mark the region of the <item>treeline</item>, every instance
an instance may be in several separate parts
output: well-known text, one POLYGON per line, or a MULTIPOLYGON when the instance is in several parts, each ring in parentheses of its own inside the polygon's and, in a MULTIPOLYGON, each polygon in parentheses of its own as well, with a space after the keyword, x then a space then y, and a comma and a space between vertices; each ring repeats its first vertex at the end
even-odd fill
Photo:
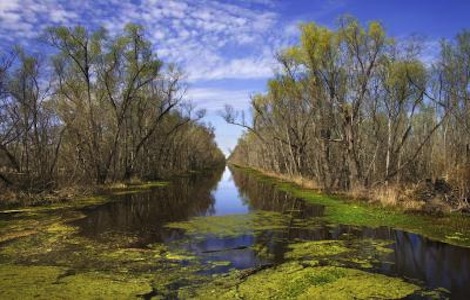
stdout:
POLYGON ((433 61, 424 61, 420 39, 411 38, 406 41, 398 42, 389 37, 379 22, 372 22, 364 26, 352 17, 341 17, 335 30, 312 23, 302 24, 300 43, 277 54, 279 70, 274 78, 269 81, 267 93, 253 96, 251 104, 251 119, 246 122, 244 116, 227 106, 223 116, 229 122, 249 129, 239 141, 230 158, 232 162, 290 176, 299 176, 310 179, 326 191, 341 190, 366 189, 373 187, 414 183, 427 179, 444 178, 451 182, 462 200, 467 200, 470 195, 470 32, 464 31, 451 41, 441 40, 439 57, 433 61))
POLYGON ((166 64, 158 58, 151 45, 144 35, 144 29, 138 25, 128 24, 122 33, 112 37, 105 29, 91 30, 78 26, 73 28, 61 27, 49 28, 42 36, 44 50, 42 54, 31 54, 19 47, 0 54, 0 186, 33 191, 41 191, 69 184, 103 183, 137 178, 144 179, 159 179, 169 174, 210 167, 224 161, 224 157, 214 141, 214 129, 200 121, 205 111, 195 111, 194 107, 184 99, 185 87, 181 71, 173 64, 166 64))

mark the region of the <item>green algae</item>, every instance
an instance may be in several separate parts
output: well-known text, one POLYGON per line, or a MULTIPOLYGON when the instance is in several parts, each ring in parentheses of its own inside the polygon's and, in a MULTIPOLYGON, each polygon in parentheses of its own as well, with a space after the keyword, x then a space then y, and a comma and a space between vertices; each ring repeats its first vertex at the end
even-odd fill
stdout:
MULTIPOLYGON (((1 261, 8 262, 8 265, 0 265, 0 278, 4 274, 12 274, 11 264, 27 264, 18 270, 34 274, 31 280, 35 280, 39 273, 51 273, 50 278, 40 278, 36 280, 43 285, 32 297, 28 289, 9 289, 4 292, 5 297, 14 299, 32 298, 47 299, 50 294, 50 299, 91 298, 106 298, 122 299, 132 298, 139 294, 149 293, 153 289, 158 289, 162 295, 170 295, 173 291, 175 284, 182 281, 189 282, 201 282, 204 277, 195 273, 216 266, 216 263, 204 266, 192 256, 183 251, 171 250, 166 246, 161 244, 153 244, 146 248, 114 248, 112 244, 100 243, 78 236, 74 227, 55 223, 45 227, 36 235, 15 240, 2 246, 0 250, 1 261), (54 278, 59 277, 69 272, 78 275, 74 276, 66 276, 58 282, 65 288, 72 294, 60 295, 55 288, 58 283, 54 278), (47 269, 34 269, 39 266, 47 266, 47 269), (88 280, 96 282, 93 286, 88 280), (72 298, 74 292, 77 296, 72 298), (49 270, 54 272, 45 272, 49 270)), ((29 278, 23 279, 22 273, 10 280, 20 287, 23 283, 29 285, 29 278)), ((121 244, 126 245, 124 240, 121 244)), ((2 281, 7 282, 4 277, 2 281)))
POLYGON ((132 185, 128 186, 131 187, 135 189, 141 189, 139 190, 148 189, 159 187, 164 187, 171 183, 167 182, 169 181, 151 181, 153 182, 148 182, 136 185, 132 185))
POLYGON ((301 263, 309 266, 326 265, 342 267, 350 267, 362 269, 372 269, 375 265, 387 260, 387 256, 393 253, 393 249, 388 248, 392 241, 383 240, 361 239, 355 239, 353 240, 331 240, 309 241, 299 242, 288 246, 289 251, 286 253, 285 257, 288 261, 301 263))
POLYGON ((182 261, 191 260, 195 258, 184 251, 170 250, 165 246, 160 244, 150 245, 146 248, 129 248, 134 241, 132 238, 124 235, 114 235, 105 241, 99 242, 82 237, 77 234, 77 228, 56 219, 54 222, 42 223, 37 226, 37 231, 33 234, 12 240, 0 246, 0 262, 27 264, 36 264, 62 266, 78 270, 99 271, 113 271, 119 273, 144 273, 151 269, 158 269, 154 265, 162 266, 162 270, 169 266, 168 262, 174 262, 178 264, 182 261))
POLYGON ((185 295, 191 298, 204 299, 315 299, 399 299, 407 296, 419 290, 418 286, 406 282, 401 279, 378 274, 374 274, 354 269, 330 266, 304 267, 296 262, 283 264, 273 268, 263 270, 245 278, 238 276, 218 279, 204 286, 190 294, 184 290, 185 295))
MULTIPOLYGON (((101 205, 110 201, 109 194, 90 197, 84 197, 71 202, 27 208, 3 213, 8 219, 0 221, 0 276, 2 284, 12 287, 1 291, 0 298, 13 299, 36 298, 40 299, 111 298, 115 299, 130 298, 156 290, 165 297, 174 293, 175 288, 182 284, 199 283, 212 277, 199 275, 199 272, 223 265, 228 266, 226 262, 213 262, 203 265, 189 253, 160 244, 149 245, 144 249, 128 248, 135 242, 137 237, 111 233, 103 236, 103 240, 95 241, 78 235, 78 229, 70 225, 70 221, 79 219, 85 216, 77 210, 84 207, 101 205), (41 282, 41 288, 37 288, 29 282, 41 282), (67 293, 60 294, 61 289, 67 289, 67 293), (33 286, 25 289, 23 285, 33 286)), ((132 190, 120 190, 119 193, 134 192, 167 185, 160 183, 134 186, 132 190)))
POLYGON ((391 240, 386 240, 366 238, 357 238, 353 239, 342 240, 345 246, 350 250, 363 253, 363 254, 371 256, 374 255, 386 256, 394 252, 394 249, 390 247, 395 243, 391 240))
POLYGON ((0 284, 2 288, 0 291, 0 298, 5 299, 104 299, 112 298, 115 299, 131 299, 135 297, 150 292, 151 288, 147 281, 140 278, 111 274, 102 274, 90 272, 68 275, 66 269, 52 266, 32 266, 10 265, 0 265, 0 284))
MULTIPOLYGON (((401 299, 408 295, 412 294, 419 289, 417 286, 399 279, 378 274, 372 274, 361 271, 350 269, 342 269, 345 271, 343 276, 334 281, 327 282, 324 284, 318 284, 311 286, 297 298, 302 299, 387 299, 401 299)), ((329 267, 324 267, 323 272, 330 273, 329 267)))
POLYGON ((71 226, 67 225, 57 217, 52 216, 47 220, 42 220, 42 222, 35 220, 31 222, 22 222, 27 220, 19 220, 19 222, 13 222, 10 228, 18 227, 23 229, 19 232, 25 233, 25 230, 30 230, 31 226, 34 226, 34 230, 31 230, 30 234, 25 234, 9 239, 7 244, 0 248, 0 255, 10 257, 10 261, 19 261, 36 260, 36 257, 46 253, 63 250, 65 248, 70 244, 76 244, 83 241, 75 241, 70 237, 77 233, 77 229, 71 226))
POLYGON ((315 257, 332 256, 344 253, 351 250, 347 248, 339 241, 310 241, 308 242, 298 243, 289 245, 289 249, 292 249, 286 254, 286 258, 290 259, 294 258, 296 259, 308 257, 315 257))
POLYGON ((192 238, 205 238, 208 236, 223 238, 224 237, 232 237, 246 235, 252 235, 256 236, 264 232, 272 231, 279 232, 294 229, 306 229, 313 230, 320 224, 320 220, 314 218, 304 219, 294 218, 288 214, 284 214, 277 212, 260 210, 247 214, 239 214, 218 216, 196 217, 187 221, 177 222, 172 222, 165 225, 166 228, 183 230, 188 235, 192 238))
MULTIPOLYGON (((65 222, 73 217, 46 213, 40 210, 21 214, 12 224, 0 224, 0 232, 8 231, 15 222, 19 233, 25 233, 9 239, 0 249, 1 260, 9 263, 42 265, 58 272, 55 277, 55 281, 44 280, 44 294, 51 290, 52 300, 55 296, 54 285, 60 285, 64 288, 76 290, 87 284, 90 278, 100 283, 101 293, 106 298, 127 298, 148 293, 151 287, 157 297, 168 298, 233 299, 239 297, 250 299, 276 298, 278 294, 270 295, 261 293, 259 297, 253 296, 251 279, 280 271, 291 272, 292 276, 307 269, 309 273, 304 274, 305 280, 290 284, 285 291, 280 281, 280 294, 290 298, 305 297, 315 299, 313 295, 306 296, 304 291, 339 283, 345 278, 356 275, 363 280, 369 279, 350 272, 348 267, 371 268, 380 256, 394 251, 388 247, 391 241, 359 240, 346 237, 341 241, 297 242, 289 247, 286 257, 290 263, 247 276, 242 272, 236 271, 216 276, 204 276, 201 272, 220 267, 230 267, 230 261, 210 261, 203 264, 195 257, 184 251, 179 251, 162 244, 154 244, 142 249, 129 248, 138 237, 112 234, 99 243, 77 235, 77 229, 65 222), (131 293, 115 289, 113 282, 117 284, 125 283, 134 284, 129 286, 131 293), (334 269, 320 269, 320 259, 323 267, 326 262, 334 269), (31 234, 22 230, 32 230, 31 234)), ((313 228, 319 224, 318 218, 306 220, 296 219, 279 213, 259 212, 254 214, 199 218, 184 222, 171 223, 168 227, 182 230, 192 238, 207 235, 219 237, 231 237, 245 234, 258 235, 268 231, 281 231, 287 228, 313 228)), ((77 291, 78 298, 96 298, 96 294, 77 291)), ((82 202, 94 205, 107 199, 86 199, 82 202)), ((262 251, 268 251, 263 245, 255 245, 258 258, 262 251)), ((321 291, 318 297, 328 298, 329 293, 336 295, 331 291, 321 291)), ((18 298, 28 298, 26 293, 18 292, 18 298)), ((361 300, 362 294, 350 292, 361 300)), ((15 298, 15 294, 7 294, 5 298, 15 298)), ((369 294, 373 298, 384 298, 376 294, 369 294)), ((381 285, 371 280, 373 287, 381 285)), ((342 289, 338 284, 331 289, 342 289)), ((43 297, 42 291, 37 298, 43 297)), ((22 279, 16 279, 23 284, 22 279)), ((74 218, 82 217, 77 214, 74 218)))
POLYGON ((274 212, 260 211, 250 214, 201 217, 192 218, 192 219, 188 221, 167 223, 166 227, 168 228, 185 230, 186 234, 203 236, 206 235, 210 235, 218 237, 223 237, 238 236, 246 234, 253 234, 257 232, 269 230, 279 230, 287 227, 289 221, 282 214, 274 212))

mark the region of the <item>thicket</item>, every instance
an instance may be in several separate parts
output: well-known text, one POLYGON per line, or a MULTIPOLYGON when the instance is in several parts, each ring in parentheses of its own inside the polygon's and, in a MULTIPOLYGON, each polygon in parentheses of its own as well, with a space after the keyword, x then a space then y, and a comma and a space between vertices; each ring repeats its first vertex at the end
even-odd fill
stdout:
POLYGON ((250 120, 245 119, 245 115, 227 106, 224 113, 225 120, 248 129, 232 153, 230 162, 309 181, 326 191, 381 191, 396 198, 403 194, 403 187, 432 186, 426 193, 434 197, 445 184, 445 200, 460 208, 468 205, 470 194, 470 32, 464 30, 452 40, 442 40, 439 45, 440 55, 434 60, 425 59, 422 40, 415 38, 397 41, 388 36, 379 22, 371 22, 364 26, 354 18, 346 16, 339 19, 337 27, 332 29, 313 23, 300 25, 301 37, 297 45, 280 51, 277 56, 278 72, 268 83, 267 93, 252 96, 250 120))
POLYGON ((144 29, 137 25, 130 24, 118 35, 111 35, 104 29, 90 30, 80 26, 72 28, 62 27, 49 28, 42 36, 42 53, 31 53, 20 47, 0 52, 0 185, 3 189, 39 192, 76 184, 101 184, 109 182, 137 179, 158 179, 171 174, 206 168, 224 162, 224 156, 214 142, 214 129, 201 121, 205 111, 196 111, 193 105, 185 100, 186 85, 183 80, 183 74, 175 65, 166 63, 158 58, 151 43, 146 39, 144 29))

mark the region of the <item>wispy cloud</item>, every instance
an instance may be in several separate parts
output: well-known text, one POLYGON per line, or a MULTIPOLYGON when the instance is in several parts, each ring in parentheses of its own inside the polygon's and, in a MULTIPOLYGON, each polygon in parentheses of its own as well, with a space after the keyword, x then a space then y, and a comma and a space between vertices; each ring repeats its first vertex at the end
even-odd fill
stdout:
POLYGON ((209 122, 215 127, 216 137, 216 143, 220 146, 222 151, 227 155, 236 145, 238 138, 244 130, 242 128, 228 124, 221 118, 220 113, 224 110, 224 106, 228 104, 232 105, 235 109, 240 110, 246 109, 249 105, 250 101, 250 97, 253 93, 253 91, 246 89, 235 89, 237 90, 218 88, 197 88, 188 89, 188 98, 199 107, 203 106, 207 109, 209 122))
POLYGON ((217 114, 219 111, 224 109, 225 104, 231 104, 234 108, 238 109, 242 109, 248 106, 250 102, 250 97, 253 93, 253 91, 247 90, 234 90, 218 88, 193 88, 188 91, 188 98, 192 100, 196 105, 204 105, 208 109, 210 114, 217 114))
POLYGON ((275 9, 277 1, 273 0, 251 0, 225 1, 203 0, 171 0, 167 1, 153 0, 143 0, 139 2, 127 0, 95 1, 79 1, 73 2, 57 0, 10 0, 0 2, 0 46, 9 45, 14 42, 26 43, 39 34, 46 27, 52 25, 61 25, 72 26, 77 24, 95 27, 104 26, 112 33, 121 29, 126 23, 133 22, 143 24, 159 55, 182 65, 187 71, 189 80, 236 78, 265 78, 272 75, 272 53, 279 42, 271 37, 275 36, 282 40, 278 28, 282 27, 280 18, 275 9))
POLYGON ((0 50, 10 48, 13 43, 22 43, 32 50, 38 42, 34 39, 49 25, 63 25, 67 26, 82 25, 93 28, 106 27, 111 34, 117 33, 129 22, 141 24, 146 28, 147 36, 155 47, 157 54, 166 61, 176 62, 182 67, 193 87, 188 90, 187 98, 192 100, 200 108, 206 108, 208 112, 207 120, 216 125, 218 142, 224 150, 234 147, 237 138, 241 130, 228 125, 220 118, 218 112, 223 109, 225 104, 231 104, 237 109, 246 109, 249 105, 251 94, 256 91, 241 87, 246 80, 261 80, 272 76, 275 65, 273 55, 278 48, 291 42, 294 37, 295 26, 294 22, 285 24, 278 13, 281 0, 164 0, 113 0, 77 1, 55 0, 9 0, 0 2, 0 50), (239 82, 237 87, 231 86, 225 79, 239 82), (205 86, 208 82, 215 82, 209 87, 205 86))

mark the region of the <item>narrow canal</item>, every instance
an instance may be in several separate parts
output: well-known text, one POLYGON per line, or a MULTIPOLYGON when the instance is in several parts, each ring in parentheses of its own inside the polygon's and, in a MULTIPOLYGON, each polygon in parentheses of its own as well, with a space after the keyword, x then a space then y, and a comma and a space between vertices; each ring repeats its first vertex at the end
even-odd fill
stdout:
MULTIPOLYGON (((273 184, 239 170, 227 168, 221 173, 216 173, 209 176, 180 178, 165 188, 158 188, 147 192, 119 196, 118 200, 101 206, 84 210, 86 217, 72 223, 79 228, 79 235, 103 243, 117 237, 128 239, 128 247, 145 248, 157 244, 163 244, 170 249, 186 253, 202 264, 211 264, 211 268, 201 268, 196 274, 214 276, 231 272, 266 268, 295 260, 308 264, 314 259, 316 265, 350 268, 400 279, 421 287, 420 292, 409 295, 409 299, 425 298, 429 295, 439 298, 465 299, 470 293, 470 249, 433 241, 416 234, 385 228, 356 227, 330 224, 323 219, 324 207, 308 203, 276 189, 273 184)), ((172 287, 176 289, 191 283, 180 282, 172 287)))

